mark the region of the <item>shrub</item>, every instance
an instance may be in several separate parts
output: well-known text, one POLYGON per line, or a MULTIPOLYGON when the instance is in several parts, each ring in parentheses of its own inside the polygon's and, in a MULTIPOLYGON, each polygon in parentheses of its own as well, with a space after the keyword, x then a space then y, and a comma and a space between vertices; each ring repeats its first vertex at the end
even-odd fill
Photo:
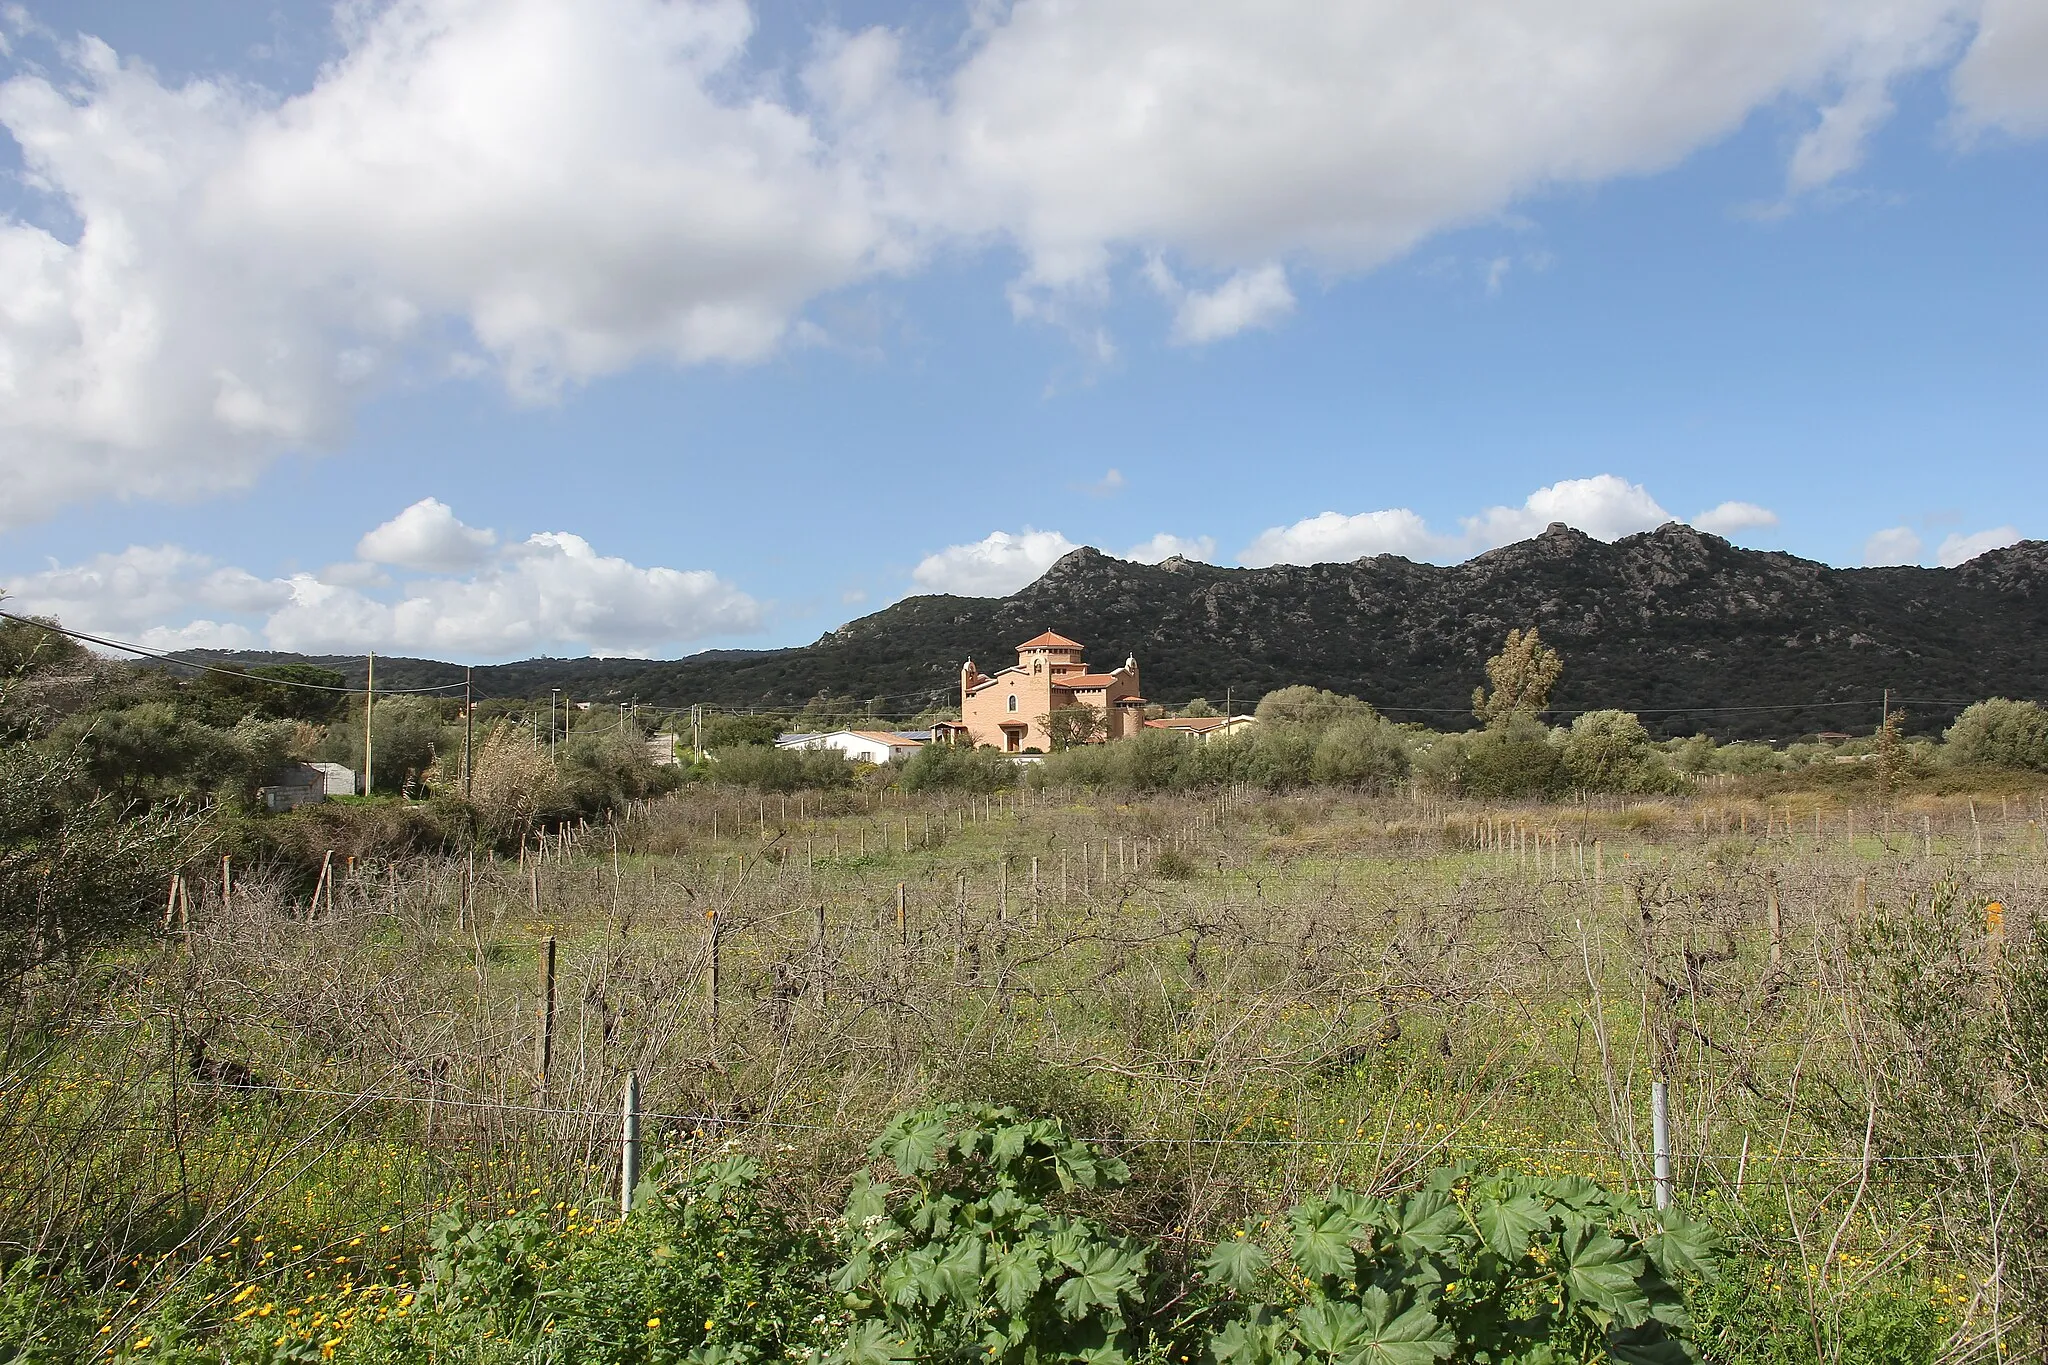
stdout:
POLYGON ((982 746, 927 744, 905 761, 898 780, 907 791, 950 790, 973 792, 991 792, 1014 785, 1018 779, 1018 764, 992 748, 982 746))
POLYGON ((1541 723, 1517 714, 1501 725, 1470 736, 1464 743, 1463 789, 1470 795, 1488 798, 1511 798, 1542 795, 1558 791, 1565 785, 1565 775, 1558 749, 1541 723))
POLYGON ((722 785, 749 787, 763 791, 785 792, 803 789, 831 789, 852 786, 855 765, 835 749, 781 749, 756 745, 744 745, 714 751, 708 771, 711 780, 722 785))
POLYGON ((1369 704, 1357 698, 1305 685, 1294 685, 1264 695, 1254 713, 1262 725, 1301 725, 1319 731, 1342 722, 1374 719, 1378 715, 1369 704))
POLYGON ((855 1318, 837 1358, 849 1365, 879 1365, 909 1359, 959 1362, 1084 1362, 1112 1365, 1133 1355, 1126 1315, 1139 1302, 1148 1249, 1086 1218, 1053 1206, 1076 1191, 1115 1187, 1128 1181, 1128 1168, 1069 1135, 1058 1119, 1027 1119, 1014 1109, 948 1105, 901 1114, 869 1149, 909 1183, 895 1186, 858 1173, 839 1229, 846 1260, 832 1282, 855 1318))
POLYGON ((1398 728, 1377 716, 1344 720, 1325 730, 1312 757, 1311 776, 1319 783, 1385 790, 1406 781, 1410 767, 1410 757, 1404 737, 1398 728))
POLYGON ((2019 769, 2048 770, 2048 715, 2034 702, 1995 698, 1973 704, 1965 709, 1944 735, 1943 758, 1951 764, 1977 764, 2019 769))
POLYGON ((1710 1230, 1672 1209, 1658 1219, 1631 1197, 1614 1195, 1585 1180, 1478 1174, 1468 1164, 1438 1171, 1421 1190, 1397 1201, 1339 1188, 1290 1211, 1289 1273, 1274 1277, 1269 1254, 1247 1235, 1217 1246, 1204 1264, 1206 1277, 1238 1295, 1233 1316, 1212 1338, 1212 1354, 1224 1365, 1299 1365, 1307 1360, 1413 1365, 1435 1359, 1494 1361, 1583 1361, 1605 1356, 1640 1362, 1687 1361, 1692 1323, 1676 1282, 1713 1276, 1719 1247, 1710 1230), (1261 1302, 1260 1291, 1276 1291, 1277 1303, 1261 1302))
POLYGON ((1615 709, 1582 713, 1566 732, 1559 756, 1564 771, 1573 786, 1586 791, 1611 792, 1658 790, 1668 785, 1669 772, 1650 743, 1647 732, 1635 714, 1615 709))

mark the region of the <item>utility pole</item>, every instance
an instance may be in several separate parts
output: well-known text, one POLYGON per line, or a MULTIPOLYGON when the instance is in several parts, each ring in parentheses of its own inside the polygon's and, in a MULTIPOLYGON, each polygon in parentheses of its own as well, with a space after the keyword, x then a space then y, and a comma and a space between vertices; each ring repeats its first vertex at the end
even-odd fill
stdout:
POLYGON ((473 792, 473 669, 465 667, 465 682, 463 776, 465 801, 471 799, 473 792))
POLYGON ((701 764, 703 757, 701 734, 702 703, 692 705, 693 747, 696 761, 701 764))
POLYGON ((365 698, 364 732, 363 793, 366 798, 373 793, 373 746, 371 726, 374 694, 374 650, 368 652, 368 665, 365 698))
POLYGON ((551 761, 555 758, 556 747, 556 739, 558 731, 557 704, 561 689, 551 689, 550 710, 550 738, 549 749, 551 761))
POLYGON ((1891 689, 1887 687, 1883 691, 1883 696, 1881 718, 1881 729, 1888 730, 1889 712, 1889 694, 1891 689))

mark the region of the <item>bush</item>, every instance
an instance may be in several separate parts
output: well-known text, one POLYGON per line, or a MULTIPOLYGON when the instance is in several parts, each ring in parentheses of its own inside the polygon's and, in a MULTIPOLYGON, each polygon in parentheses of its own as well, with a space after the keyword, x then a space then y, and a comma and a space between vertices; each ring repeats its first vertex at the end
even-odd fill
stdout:
POLYGON ((1720 1249, 1710 1230, 1673 1209, 1658 1218, 1629 1196, 1616 1196, 1584 1179, 1483 1175, 1464 1164, 1438 1171, 1420 1191, 1398 1200, 1340 1189, 1297 1205, 1289 1214, 1291 1264, 1275 1285, 1271 1257, 1247 1234, 1218 1245, 1204 1264, 1205 1277, 1239 1295, 1232 1318, 1212 1339, 1211 1354, 1224 1365, 1292 1365, 1327 1360, 1415 1364, 1447 1358, 1463 1361, 1582 1361, 1600 1358, 1680 1362, 1691 1358, 1692 1322, 1676 1283, 1713 1276, 1720 1249))
POLYGON ((1279 689, 1262 697, 1254 714, 1262 726, 1283 725, 1302 725, 1319 732, 1341 722, 1376 719, 1378 715, 1369 704, 1357 698, 1305 685, 1297 685, 1279 689))
POLYGON ((834 749, 780 749, 756 745, 744 745, 712 752, 707 776, 716 784, 747 787, 768 792, 786 792, 804 789, 832 789, 852 786, 856 765, 834 749))
POLYGON ((1485 798, 1517 798, 1551 794, 1564 788, 1567 779, 1558 748, 1543 725, 1525 716, 1516 716, 1499 728, 1491 728, 1471 736, 1464 741, 1463 790, 1470 795, 1485 798))
POLYGON ((1965 709, 1944 735, 1943 759, 1954 765, 1981 765, 2048 772, 2048 715, 2034 702, 1995 698, 1973 704, 1965 709))
POLYGON ((1407 780, 1411 762, 1405 738, 1397 727, 1376 716, 1341 721, 1324 732, 1312 758, 1311 775, 1317 783, 1358 787, 1384 791, 1407 780))
POLYGON ((1660 753, 1651 744, 1646 730, 1634 714, 1617 710, 1588 711, 1576 719, 1564 736, 1559 759, 1572 787, 1595 792, 1635 792, 1665 790, 1671 785, 1671 774, 1660 753))
POLYGON ((911 756, 901 769, 899 781, 907 791, 947 790, 988 793, 1014 785, 1018 779, 1018 764, 991 747, 982 746, 927 744, 911 756))

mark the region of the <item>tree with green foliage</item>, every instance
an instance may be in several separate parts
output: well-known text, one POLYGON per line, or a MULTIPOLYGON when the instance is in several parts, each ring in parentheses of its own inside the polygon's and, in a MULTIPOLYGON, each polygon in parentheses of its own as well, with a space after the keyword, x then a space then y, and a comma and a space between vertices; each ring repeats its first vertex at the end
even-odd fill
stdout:
POLYGON ((1654 758, 1648 734, 1636 714, 1618 710, 1600 710, 1579 715, 1565 734, 1559 759, 1573 788, 1594 792, 1620 792, 1642 790, 1649 784, 1654 758))
POLYGON ((1296 685, 1282 688, 1267 694, 1260 701, 1254 713, 1261 726, 1300 725, 1319 732, 1342 721, 1372 719, 1378 715, 1369 704, 1357 698, 1305 685, 1296 685))
POLYGON ((2035 702, 1995 698, 1975 703, 1963 711, 1944 734, 1943 757, 1949 764, 1990 766, 2048 772, 2048 714, 2035 702))
POLYGON ((1206 698, 1195 697, 1179 709, 1178 716, 1185 718, 1209 718, 1218 716, 1220 712, 1206 698))
POLYGON ((1036 718, 1036 723, 1046 732, 1052 752, 1059 753, 1084 745, 1101 743, 1107 735, 1107 712, 1099 707, 1084 706, 1058 707, 1036 718))
POLYGON ((1563 663, 1558 653, 1541 642, 1536 627, 1525 630, 1511 629, 1501 652, 1487 660, 1486 671, 1492 689, 1476 688, 1473 694, 1473 713, 1488 729, 1503 728, 1517 717, 1535 718, 1547 707, 1550 694, 1563 673, 1563 663))
POLYGON ((76 960, 85 950, 115 941, 145 925, 161 904, 164 885, 197 824, 191 811, 167 805, 143 812, 93 783, 79 754, 31 744, 0 745, 0 984, 11 984, 28 971, 58 960, 76 960))

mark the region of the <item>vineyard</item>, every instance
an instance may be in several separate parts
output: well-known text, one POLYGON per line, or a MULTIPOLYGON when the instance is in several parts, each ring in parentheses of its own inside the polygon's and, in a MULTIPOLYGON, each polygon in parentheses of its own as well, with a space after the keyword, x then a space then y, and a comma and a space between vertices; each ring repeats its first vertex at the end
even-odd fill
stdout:
POLYGON ((2048 863, 2038 796, 1921 797, 1875 809, 1703 789, 1692 797, 1505 806, 1315 791, 1128 799, 1051 788, 980 796, 851 791, 760 797, 696 788, 531 841, 520 854, 390 858, 338 847, 313 877, 279 867, 187 866, 149 939, 36 978, 10 1021, 0 1122, 0 1221, 17 1245, 0 1297, 0 1333, 22 1359, 633 1359, 1173 1357, 1231 1361, 1541 1359, 1954 1360, 2038 1358, 2048 1304, 2048 974, 2035 933, 2048 863), (881 1218, 925 1237, 967 1208, 1006 1246, 1060 1242, 1072 1255, 978 1289, 925 1263, 895 1273, 853 1243, 881 1218), (1561 1324, 1514 1344, 1456 1315, 1488 1276, 1561 1324), (1417 1241, 1389 1270, 1404 1218, 1425 1195, 1480 1230, 1522 1209, 1523 1233, 1417 1241), (1570 1239, 1597 1225, 1629 1268, 1607 1300, 1572 1277, 1570 1239), (631 1083, 643 1170, 638 1207, 621 1217, 622 1106, 631 1083), (946 1213, 904 1213, 875 1190, 905 1178, 946 1213), (1055 1292, 1100 1247, 1107 1288, 1055 1292), (1039 1153, 995 1159, 991 1132, 1039 1153))

